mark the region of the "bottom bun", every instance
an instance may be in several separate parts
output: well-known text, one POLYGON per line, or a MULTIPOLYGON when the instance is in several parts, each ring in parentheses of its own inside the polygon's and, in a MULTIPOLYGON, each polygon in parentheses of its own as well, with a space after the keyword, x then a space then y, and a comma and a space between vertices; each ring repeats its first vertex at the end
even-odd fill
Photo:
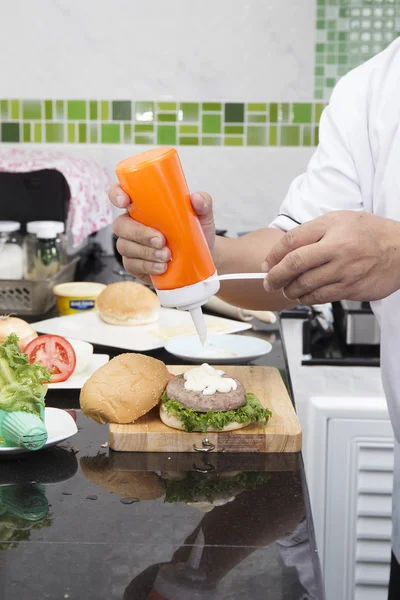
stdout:
POLYGON ((153 323, 159 320, 158 311, 156 313, 143 315, 137 315, 137 317, 133 317, 124 319, 119 319, 112 316, 106 315, 100 312, 100 316, 103 321, 109 324, 119 326, 137 326, 149 324, 153 323))
MULTIPOLYGON (((168 414, 164 407, 162 403, 160 406, 160 418, 165 425, 172 428, 184 431, 186 431, 183 425, 179 419, 174 415, 168 414)), ((250 422, 240 423, 236 422, 232 422, 227 425, 221 429, 218 429, 214 427, 208 427, 206 432, 215 432, 215 433, 232 431, 246 427, 250 424, 250 422)), ((195 429, 192 431, 201 431, 201 429, 195 429)))

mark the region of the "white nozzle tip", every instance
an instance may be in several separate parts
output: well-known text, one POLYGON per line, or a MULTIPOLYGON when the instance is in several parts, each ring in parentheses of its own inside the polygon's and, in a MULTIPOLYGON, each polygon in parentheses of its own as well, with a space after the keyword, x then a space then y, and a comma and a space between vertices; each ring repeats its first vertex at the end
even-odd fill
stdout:
POLYGON ((198 335, 203 346, 207 338, 207 329, 205 319, 201 307, 197 307, 190 310, 190 313, 198 335))

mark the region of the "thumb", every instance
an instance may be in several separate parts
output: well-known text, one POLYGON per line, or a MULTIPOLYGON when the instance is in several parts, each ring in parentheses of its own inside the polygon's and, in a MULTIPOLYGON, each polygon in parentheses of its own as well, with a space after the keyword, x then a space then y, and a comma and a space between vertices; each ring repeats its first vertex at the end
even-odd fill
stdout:
POLYGON ((206 227, 214 227, 214 220, 212 203, 212 199, 210 195, 204 192, 197 192, 191 195, 191 200, 192 206, 203 228, 206 227))

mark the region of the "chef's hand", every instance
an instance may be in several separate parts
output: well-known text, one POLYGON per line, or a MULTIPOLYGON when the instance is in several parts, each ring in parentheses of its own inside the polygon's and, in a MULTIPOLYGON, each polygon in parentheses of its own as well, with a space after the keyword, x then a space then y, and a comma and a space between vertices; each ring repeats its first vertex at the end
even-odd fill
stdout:
MULTIPOLYGON (((146 282, 150 282, 149 275, 159 275, 167 271, 167 264, 171 257, 171 252, 167 246, 165 237, 156 230, 145 226, 132 219, 127 213, 117 218, 112 229, 118 237, 117 248, 123 259, 123 263, 126 270, 135 277, 146 282)), ((200 192, 191 195, 191 202, 194 210, 199 219, 209 246, 212 252, 215 242, 215 227, 212 206, 212 198, 208 193, 200 192)), ((109 199, 117 208, 127 209, 131 203, 129 196, 116 184, 109 190, 109 199)))
POLYGON ((400 222, 361 212, 349 211, 337 211, 322 216, 304 224, 286 233, 267 255, 264 267, 268 274, 263 287, 268 291, 281 289, 289 299, 297 299, 301 305, 320 304, 345 299, 351 300, 372 301, 384 298, 400 288, 400 222))

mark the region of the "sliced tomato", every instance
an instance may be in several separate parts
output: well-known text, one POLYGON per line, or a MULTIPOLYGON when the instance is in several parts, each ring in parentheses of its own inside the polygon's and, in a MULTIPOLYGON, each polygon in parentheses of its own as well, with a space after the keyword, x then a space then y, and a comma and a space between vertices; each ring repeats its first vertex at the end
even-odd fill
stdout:
POLYGON ((171 379, 172 379, 176 376, 173 374, 169 373, 170 380, 171 379))
POLYGON ((75 352, 71 344, 65 338, 55 335, 42 335, 30 342, 25 349, 25 353, 28 355, 29 361, 32 364, 36 362, 40 363, 48 369, 52 376, 51 383, 54 383, 66 381, 72 374, 76 365, 76 357, 75 352))

